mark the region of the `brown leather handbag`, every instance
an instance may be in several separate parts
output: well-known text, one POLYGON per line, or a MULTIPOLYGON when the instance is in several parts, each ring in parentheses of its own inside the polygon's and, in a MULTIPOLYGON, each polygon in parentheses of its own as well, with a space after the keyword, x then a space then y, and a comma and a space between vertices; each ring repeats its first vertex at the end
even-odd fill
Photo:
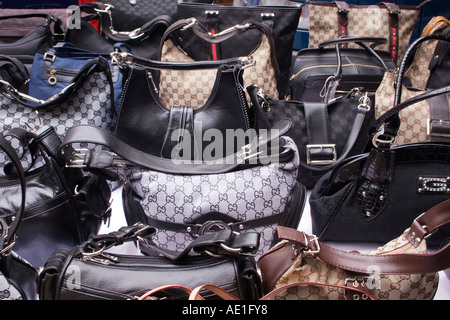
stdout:
POLYGON ((265 293, 269 293, 276 289, 277 295, 274 299, 290 299, 315 300, 319 299, 338 300, 350 299, 355 300, 369 299, 386 300, 432 300, 437 290, 439 276, 437 272, 450 268, 450 243, 434 253, 427 253, 426 237, 443 225, 450 222, 450 199, 433 207, 415 219, 410 228, 406 229, 402 235, 376 250, 364 254, 356 251, 343 251, 332 247, 318 240, 316 236, 293 229, 278 226, 278 236, 281 241, 259 259, 258 264, 261 271, 265 293), (360 290, 359 294, 355 289, 360 290))

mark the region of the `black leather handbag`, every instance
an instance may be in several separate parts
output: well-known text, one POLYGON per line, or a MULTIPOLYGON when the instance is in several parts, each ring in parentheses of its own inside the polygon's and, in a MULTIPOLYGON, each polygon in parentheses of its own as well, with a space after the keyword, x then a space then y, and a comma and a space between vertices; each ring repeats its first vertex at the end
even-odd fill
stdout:
MULTIPOLYGON (((129 30, 115 31, 117 15, 111 13, 120 10, 121 6, 116 7, 100 2, 86 3, 80 4, 78 8, 83 14, 80 23, 80 27, 68 29, 64 40, 73 44, 78 48, 98 53, 108 54, 115 51, 114 45, 118 43, 126 44, 131 49, 134 54, 151 59, 157 59, 159 47, 162 35, 167 28, 172 22, 172 18, 167 15, 158 15, 153 18, 145 17, 145 20, 137 27, 129 30), (100 27, 99 31, 89 22, 97 21, 100 27)), ((123 18, 118 21, 127 21, 134 24, 137 20, 134 18, 126 18, 126 15, 118 14, 123 18)))
POLYGON ((26 194, 27 186, 25 174, 19 158, 16 151, 2 134, 0 137, 0 147, 8 156, 11 161, 12 168, 16 170, 17 182, 18 202, 16 207, 9 213, 11 221, 7 224, 3 215, 0 219, 0 288, 2 295, 2 300, 35 300, 37 297, 36 285, 37 273, 36 269, 28 262, 19 257, 13 250, 17 237, 17 232, 22 221, 26 204, 26 194))
MULTIPOLYGON (((14 250, 17 254, 26 260, 36 269, 40 268, 55 250, 62 248, 70 248, 86 240, 93 234, 97 234, 102 222, 106 222, 110 216, 110 200, 111 192, 105 179, 92 174, 86 175, 79 169, 66 167, 59 154, 61 141, 55 132, 53 127, 44 126, 34 131, 30 131, 19 128, 15 128, 5 134, 14 144, 18 144, 17 148, 25 150, 21 160, 28 159, 29 166, 26 170, 26 204, 17 233, 14 250)), ((14 210, 20 204, 20 184, 15 171, 8 163, 4 169, 6 176, 0 177, 0 191, 1 195, 0 207, 3 214, 0 219, 4 230, 15 221, 14 210)))
MULTIPOLYGON (((392 147, 400 125, 398 115, 399 111, 415 103, 450 91, 450 87, 444 87, 409 99, 395 106, 376 120, 369 128, 369 135, 372 139, 373 146, 369 153, 349 158, 319 180, 312 192, 310 198, 311 215, 313 231, 321 240, 385 242, 400 235, 411 224, 414 219, 429 208, 449 198, 450 144, 443 142, 429 142, 405 144, 392 147), (384 125, 383 131, 378 130, 384 125)), ((438 246, 448 237, 450 230, 447 225, 434 233, 427 240, 429 245, 438 246)))
MULTIPOLYGON (((205 133, 212 130, 223 138, 227 137, 227 130, 241 130, 250 134, 254 134, 261 128, 267 129, 269 125, 259 107, 250 108, 243 86, 242 70, 248 62, 247 58, 235 58, 228 60, 192 62, 185 63, 163 62, 145 59, 128 53, 112 53, 114 59, 122 68, 125 82, 115 130, 115 135, 124 142, 137 149, 159 157, 203 160, 204 150, 210 142, 203 138, 205 133), (210 92, 204 93, 203 86, 199 88, 189 86, 185 89, 183 80, 169 76, 163 79, 167 74, 161 72, 172 70, 181 71, 195 78, 200 71, 200 78, 197 82, 205 81, 214 83, 210 92), (169 94, 174 97, 174 101, 169 105, 163 105, 159 98, 162 93, 170 89, 169 94), (207 98, 205 104, 195 105, 196 96, 199 92, 204 94, 207 98), (181 156, 176 149, 182 145, 189 145, 190 152, 184 152, 181 156), (213 71, 212 79, 209 72, 203 80, 205 70, 213 71), (159 85, 164 81, 164 85, 159 85), (247 131, 252 129, 256 131, 247 131)), ((207 158, 221 158, 235 152, 248 142, 238 141, 235 146, 227 146, 224 142, 222 151, 214 155, 208 153, 207 158)))
POLYGON ((338 39, 320 43, 318 48, 301 49, 295 58, 290 74, 289 90, 285 98, 299 101, 314 102, 327 101, 337 96, 348 94, 353 88, 357 87, 374 94, 387 70, 394 70, 396 66, 388 51, 374 51, 374 47, 387 42, 386 38, 356 37, 343 37, 338 39), (341 46, 350 43, 356 43, 363 48, 342 48, 341 46), (332 44, 336 48, 329 48, 332 44))
MULTIPOLYGON (((151 237, 155 231, 153 227, 143 224, 137 224, 122 228, 109 234, 94 236, 88 241, 70 250, 59 250, 50 258, 39 275, 38 282, 38 291, 40 300, 136 300, 149 290, 165 285, 177 284, 188 287, 210 283, 229 290, 242 299, 258 299, 262 292, 260 280, 252 254, 258 248, 259 238, 258 233, 246 234, 235 234, 229 230, 207 234, 190 243, 183 251, 171 251, 162 249, 152 243, 151 237), (109 253, 109 249, 131 241, 139 243, 140 250, 151 255, 136 254, 132 255, 109 253)), ((187 298, 187 293, 181 290, 167 288, 154 295, 150 299, 182 300, 187 298)), ((209 295, 207 299, 218 299, 213 295, 209 295)))
POLYGON ((10 29, 18 28, 17 24, 12 23, 20 19, 25 26, 29 24, 35 26, 35 20, 41 20, 41 22, 33 31, 18 39, 8 39, 8 33, 4 29, 0 37, 3 41, 0 41, 0 54, 9 56, 9 57, 18 59, 23 63, 29 67, 31 67, 35 53, 43 53, 57 42, 63 40, 65 34, 63 22, 53 14, 39 13, 26 13, 22 14, 18 13, 9 15, 0 16, 0 20, 6 22, 11 21, 10 29))
POLYGON ((356 88, 346 95, 342 95, 328 102, 312 102, 289 100, 275 100, 268 96, 259 95, 261 107, 266 111, 267 118, 272 125, 282 119, 287 118, 292 120, 292 126, 287 134, 296 142, 299 151, 300 161, 298 180, 307 188, 311 189, 324 174, 336 167, 347 158, 365 151, 369 142, 368 129, 374 119, 373 96, 356 88))
MULTIPOLYGON (((177 13, 178 19, 196 18, 200 23, 208 28, 212 33, 218 33, 228 29, 236 25, 240 25, 247 21, 261 22, 266 24, 271 27, 274 40, 276 56, 280 72, 277 77, 278 91, 282 98, 287 90, 289 73, 292 61, 292 49, 295 35, 301 12, 301 7, 299 3, 292 6, 229 6, 212 4, 184 2, 182 1, 178 3, 177 13)), ((210 53, 213 48, 216 53, 218 59, 225 59, 237 56, 247 56, 260 42, 261 36, 259 30, 254 30, 222 44, 215 44, 211 50, 198 50, 198 48, 204 48, 206 44, 203 40, 193 37, 185 36, 181 35, 180 41, 183 49, 187 52, 189 56, 198 61, 208 60, 210 53)))

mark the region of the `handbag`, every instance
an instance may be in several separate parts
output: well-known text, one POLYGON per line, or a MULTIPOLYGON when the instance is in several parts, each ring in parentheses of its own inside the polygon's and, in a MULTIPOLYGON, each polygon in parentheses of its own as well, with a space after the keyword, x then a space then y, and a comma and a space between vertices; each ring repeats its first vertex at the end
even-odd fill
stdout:
POLYGON ((281 241, 262 257, 258 261, 265 293, 275 290, 279 292, 273 299, 295 300, 432 300, 437 290, 439 277, 438 272, 450 266, 449 244, 434 253, 427 253, 427 235, 449 222, 450 201, 448 200, 430 208, 411 222, 410 226, 399 236, 376 250, 365 253, 340 250, 318 240, 315 235, 309 235, 298 230, 280 227, 276 230, 281 241))
MULTIPOLYGON (((449 112, 450 109, 448 95, 442 95, 440 96, 426 100, 400 112, 399 115, 401 122, 399 131, 396 137, 396 144, 410 143, 432 141, 448 141, 450 117, 449 112)), ((404 59, 400 65, 397 74, 392 71, 386 73, 376 93, 375 116, 377 118, 390 109, 393 105, 412 97, 424 93, 424 89, 409 88, 406 84, 404 75, 407 69, 407 65, 410 60, 415 49, 422 44, 437 41, 448 44, 449 40, 443 35, 428 35, 415 40, 405 53, 404 59)), ((441 81, 437 81, 435 89, 444 87, 450 84, 446 77, 439 77, 441 81)), ((439 65, 436 70, 441 68, 439 65)))
POLYGON ((0 237, 0 287, 2 300, 34 300, 37 296, 36 286, 37 272, 31 265, 31 264, 20 257, 12 250, 15 244, 18 229, 22 221, 26 203, 26 192, 27 188, 25 174, 19 158, 16 152, 10 143, 3 135, 0 135, 0 147, 8 156, 11 164, 16 170, 18 179, 17 182, 19 198, 17 207, 13 208, 13 212, 10 212, 10 216, 14 218, 8 226, 3 216, 0 219, 1 234, 0 237))
POLYGON ((388 43, 382 46, 380 50, 389 52, 394 62, 399 63, 408 47, 413 31, 422 7, 431 0, 426 0, 417 6, 405 5, 398 5, 394 3, 386 2, 381 2, 376 5, 359 5, 349 4, 344 1, 321 2, 315 1, 309 1, 309 48, 316 48, 321 42, 336 39, 342 36, 354 36, 383 37, 388 39, 388 43))
POLYGON ((0 20, 3 25, 0 35, 0 54, 18 59, 27 66, 31 66, 35 53, 42 53, 57 42, 64 39, 65 31, 63 21, 54 15, 41 12, 23 12, 15 10, 11 10, 11 14, 5 15, 0 15, 0 20), (31 25, 32 31, 22 36, 16 36, 9 29, 22 29, 31 25), (20 24, 24 28, 18 28, 20 24), (36 20, 39 21, 36 25, 36 20))
POLYGON ((338 166, 349 157, 364 152, 370 140, 368 134, 368 128, 374 120, 373 101, 373 96, 357 88, 328 102, 312 102, 289 100, 275 100, 265 95, 260 96, 261 106, 266 111, 269 122, 273 124, 284 118, 291 119, 293 124, 286 135, 293 139, 298 149, 300 159, 298 180, 308 189, 312 189, 319 179, 327 172, 338 166))
POLYGON ((229 60, 189 62, 184 63, 164 62, 145 59, 125 52, 111 54, 123 72, 125 81, 121 103, 114 132, 118 138, 135 148, 159 157, 205 160, 224 157, 235 152, 247 143, 245 137, 235 142, 226 140, 227 133, 248 133, 250 137, 260 129, 268 129, 268 124, 259 107, 251 108, 248 104, 243 85, 242 70, 249 63, 247 58, 234 58, 229 60), (159 72, 173 70, 184 73, 184 77, 194 77, 204 70, 214 70, 216 78, 212 79, 208 75, 196 82, 206 81, 199 91, 207 97, 205 105, 200 105, 196 98, 198 87, 190 87, 188 82, 184 84, 184 78, 174 78, 159 72), (172 96, 173 105, 162 105, 159 96, 167 96, 163 91, 172 96), (208 146, 213 138, 218 138, 216 146, 222 146, 211 150, 208 146), (201 89, 210 87, 211 80, 214 84, 210 92, 205 92, 201 89))
MULTIPOLYGON (((425 142, 392 146, 399 128, 398 113, 413 104, 449 92, 450 87, 440 88, 409 99, 395 106, 372 123, 369 129, 369 135, 372 139, 373 146, 368 153, 351 157, 323 176, 317 183, 310 196, 311 216, 313 231, 322 241, 329 240, 333 241, 386 242, 400 235, 418 215, 440 202, 447 200, 449 196, 448 187, 449 144, 444 142, 425 142), (383 126, 383 130, 378 130, 383 126)), ((443 226, 426 240, 429 245, 438 246, 449 234, 448 226, 443 226)))
MULTIPOLYGON (((29 156, 31 160, 26 168, 26 204, 21 219, 20 226, 16 232, 17 238, 14 245, 14 251, 21 257, 30 263, 36 270, 42 266, 55 250, 62 248, 70 248, 87 240, 92 234, 97 234, 102 223, 106 223, 110 216, 110 202, 111 192, 106 180, 92 173, 84 174, 81 169, 66 168, 59 154, 59 150, 61 142, 53 127, 43 126, 33 131, 15 128, 3 135, 10 139, 13 146, 17 140, 24 151, 22 158, 29 156)), ((14 210, 18 205, 21 198, 14 195, 19 194, 20 186, 15 171, 8 164, 4 166, 5 176, 1 177, 0 183, 4 186, 0 191, 2 195, 0 205, 4 213, 1 218, 1 223, 4 228, 14 222, 14 210)))
POLYGON ((111 7, 108 14, 111 18, 113 22, 113 30, 120 32, 134 30, 139 28, 147 22, 159 16, 168 16, 173 20, 175 20, 177 8, 177 1, 173 0, 165 1, 157 0, 159 1, 151 0, 136 1, 114 0, 108 0, 103 2, 111 7))
MULTIPOLYGON (((238 38, 253 30, 259 30, 261 40, 255 48, 249 52, 248 56, 254 63, 243 71, 243 83, 244 87, 254 85, 261 89, 266 93, 273 97, 278 97, 277 84, 276 79, 279 71, 277 61, 275 55, 275 45, 272 33, 271 28, 265 24, 254 22, 245 22, 241 25, 236 25, 227 30, 212 35, 207 28, 199 23, 195 18, 190 18, 186 20, 180 20, 171 25, 164 34, 160 60, 170 62, 190 62, 195 61, 183 51, 178 39, 196 37, 204 40, 204 45, 197 50, 205 50, 205 54, 210 51, 210 45, 226 45, 230 39, 238 38), (181 32, 183 36, 178 36, 181 32)), ((202 87, 203 91, 205 86, 200 86, 197 82, 197 78, 188 77, 184 82, 186 88, 186 81, 192 80, 190 87, 202 87)), ((170 78, 180 78, 184 73, 172 74, 177 71, 164 71, 164 73, 170 72, 170 78)), ((170 97, 160 96, 161 101, 166 105, 165 101, 170 97)), ((172 83, 168 81, 160 85, 168 86, 172 83)), ((199 104, 202 105, 207 101, 200 101, 199 104)), ((214 78, 214 71, 209 71, 213 73, 210 77, 214 78)), ((166 79, 167 75, 164 74, 161 76, 166 79)), ((210 57, 217 61, 217 57, 210 57)), ((209 84, 212 86, 213 82, 209 84)))
MULTIPOLYGON (((73 44, 62 42, 57 44, 43 53, 36 53, 32 64, 28 86, 28 94, 37 99, 45 101, 54 96, 71 84, 76 76, 85 65, 99 56, 99 54, 76 48, 73 44)), ((119 106, 123 82, 121 73, 117 65, 112 65, 109 54, 100 55, 108 60, 112 78, 114 93, 114 102, 116 109, 119 106)), ((122 50, 122 46, 118 43, 114 49, 118 51, 122 50)))
MULTIPOLYGON (((147 225, 138 224, 131 226, 123 227, 109 234, 94 236, 88 241, 70 250, 58 250, 47 262, 38 278, 38 292, 41 300, 134 300, 152 288, 176 281, 186 286, 194 286, 206 281, 227 289, 243 299, 254 299, 260 297, 261 287, 260 280, 253 257, 247 254, 252 254, 258 244, 258 234, 235 234, 228 230, 207 234, 189 243, 185 250, 175 251, 162 250, 151 241, 156 229, 147 225), (108 253, 109 249, 131 241, 139 243, 140 248, 161 254, 148 256, 140 254, 130 255, 108 253)), ((176 300, 185 299, 187 293, 169 288, 151 297, 152 300, 176 300)), ((218 299, 213 295, 209 295, 207 299, 218 299)))
MULTIPOLYGON (((412 61, 405 73, 405 77, 410 80, 410 86, 417 89, 424 90, 427 88, 436 89, 439 87, 430 83, 430 76, 433 70, 443 69, 441 73, 445 72, 445 69, 440 67, 445 60, 446 54, 444 50, 445 43, 441 43, 438 41, 427 41, 418 45, 412 61)), ((450 21, 441 16, 434 16, 424 28, 421 37, 432 34, 448 34, 450 31, 450 21)), ((439 77, 438 81, 440 82, 440 87, 447 85, 446 81, 446 77, 439 77)))
MULTIPOLYGON (((84 124, 102 127, 106 130, 112 130, 115 111, 113 95, 114 90, 112 80, 111 72, 108 61, 102 57, 97 57, 86 64, 63 90, 46 100, 37 99, 27 94, 26 83, 19 87, 12 85, 9 78, 0 80, 0 129, 7 131, 17 127, 28 129, 38 128, 42 125, 48 125, 54 127, 61 140, 67 129, 73 126, 84 124)), ((18 63, 18 70, 22 70, 20 61, 11 62, 7 57, 4 67, 8 68, 11 64, 18 63)))
POLYGON ((263 131, 241 150, 225 158, 201 161, 160 158, 133 148, 108 132, 91 127, 77 127, 69 130, 62 145, 67 165, 81 166, 86 170, 116 170, 125 182, 122 195, 124 211, 128 226, 138 222, 151 225, 159 230, 154 241, 158 246, 172 250, 184 248, 186 241, 190 241, 207 232, 225 229, 240 233, 257 232, 261 234, 261 242, 256 258, 273 245, 275 225, 297 226, 301 217, 305 200, 305 191, 303 186, 296 181, 298 158, 295 145, 289 138, 278 139, 288 128, 290 121, 286 120, 265 133, 263 131), (107 147, 109 151, 78 150, 76 144, 88 142, 93 146, 99 144, 107 147))
POLYGON ((308 48, 300 50, 297 54, 290 73, 289 91, 286 99, 310 102, 328 101, 337 96, 346 94, 355 88, 360 88, 373 94, 377 89, 385 73, 389 70, 395 70, 396 66, 388 52, 382 51, 376 51, 372 48, 386 42, 386 38, 354 37, 341 37, 341 38, 320 43, 318 48, 308 48), (363 48, 341 48, 340 44, 358 43, 363 48), (326 48, 332 45, 336 48, 326 48))
MULTIPOLYGON (((218 33, 228 29, 236 25, 241 25, 246 21, 265 23, 271 27, 273 37, 275 44, 275 53, 279 71, 277 78, 277 86, 280 97, 284 97, 288 84, 289 71, 291 67, 293 42, 300 16, 301 10, 300 4, 297 6, 228 6, 212 4, 183 2, 178 2, 177 13, 178 19, 183 19, 194 18, 209 30, 214 30, 210 33, 218 33)), ((221 44, 215 44, 214 48, 217 59, 225 59, 238 56, 246 56, 257 46, 260 41, 260 32, 256 30, 245 32, 245 35, 231 39, 225 43, 221 44)), ((203 48, 205 44, 201 39, 182 35, 182 47, 185 52, 196 61, 208 60, 211 51, 199 50, 197 48, 203 48)))
MULTIPOLYGON (((83 15, 80 21, 80 27, 68 29, 66 33, 65 41, 73 44, 78 48, 97 53, 108 54, 115 51, 114 45, 118 43, 126 44, 132 51, 136 55, 150 59, 156 59, 159 55, 159 47, 162 35, 167 28, 172 22, 172 18, 167 15, 159 15, 152 18, 140 16, 146 18, 145 22, 141 24, 136 28, 132 30, 120 31, 115 30, 117 17, 113 12, 119 11, 121 7, 112 7, 109 3, 95 2, 81 4, 77 7, 83 15), (97 22, 99 26, 99 31, 90 23, 97 22)), ((122 14, 118 14, 130 23, 138 20, 134 18, 127 18, 122 14)))

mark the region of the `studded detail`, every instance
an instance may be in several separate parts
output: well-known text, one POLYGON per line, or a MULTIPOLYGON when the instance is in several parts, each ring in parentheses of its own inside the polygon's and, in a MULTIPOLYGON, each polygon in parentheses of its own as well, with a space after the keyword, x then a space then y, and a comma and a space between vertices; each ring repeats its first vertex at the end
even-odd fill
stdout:
POLYGON ((360 206, 360 211, 364 220, 369 221, 377 217, 382 211, 385 207, 387 203, 388 198, 388 194, 385 186, 381 184, 372 183, 369 181, 364 181, 359 190, 358 195, 358 199, 360 206))

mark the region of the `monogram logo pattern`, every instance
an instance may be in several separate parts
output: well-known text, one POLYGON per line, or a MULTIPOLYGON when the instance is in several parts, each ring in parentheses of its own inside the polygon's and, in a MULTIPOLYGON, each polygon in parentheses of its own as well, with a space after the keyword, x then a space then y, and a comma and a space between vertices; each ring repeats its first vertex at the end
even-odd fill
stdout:
MULTIPOLYGON (((383 300, 429 300, 433 299, 437 289, 439 278, 438 273, 430 274, 390 275, 378 274, 375 273, 372 275, 375 280, 374 287, 374 295, 376 299, 383 300)), ((290 283, 300 282, 323 283, 340 286, 345 286, 346 272, 339 268, 331 265, 317 258, 308 258, 302 259, 300 256, 278 281, 275 287, 277 288, 290 283)), ((340 300, 345 299, 345 289, 336 287, 300 286, 283 291, 275 299, 284 300, 340 300)), ((376 255, 401 253, 422 254, 426 253, 426 244, 424 240, 416 249, 407 241, 406 235, 408 231, 407 229, 404 234, 388 243, 377 250, 367 253, 376 255)))
POLYGON ((22 296, 21 295, 17 290, 17 289, 12 286, 7 280, 1 272, 0 274, 0 300, 22 300, 22 296))
MULTIPOLYGON (((14 101, 3 95, 0 95, 0 132, 5 133, 15 127, 21 127, 25 129, 37 128, 41 125, 49 125, 54 127, 56 132, 62 140, 66 131, 71 127, 81 125, 89 125, 98 127, 107 130, 112 130, 113 122, 113 108, 111 102, 110 86, 104 73, 94 73, 84 81, 83 85, 76 91, 70 99, 60 105, 47 110, 40 110, 36 112, 32 109, 14 101)), ((0 164, 3 165, 10 160, 5 158, 5 155, 1 152, 0 157, 0 164)))
MULTIPOLYGON (((430 115, 428 100, 426 100, 410 106, 400 111, 399 114, 401 120, 401 124, 397 136, 395 145, 400 145, 408 143, 426 142, 431 139, 427 133, 427 126, 430 115)), ((396 74, 388 72, 386 72, 385 75, 376 92, 375 103, 375 118, 379 117, 393 107, 395 92, 396 74)), ((402 91, 401 101, 404 101, 415 96, 420 95, 424 91, 412 91, 403 86, 402 91)))
MULTIPOLYGON (((167 108, 176 105, 187 105, 192 106, 195 110, 205 105, 211 94, 216 78, 217 70, 193 70, 188 72, 184 71, 162 70, 160 79, 159 98, 162 104, 167 108)), ((260 44, 250 55, 255 62, 255 65, 247 68, 243 72, 243 77, 244 87, 254 84, 263 90, 263 92, 273 97, 278 97, 277 85, 274 70, 271 59, 271 48, 267 36, 263 35, 260 44)), ((163 44, 161 59, 162 61, 177 62, 193 62, 194 60, 183 52, 170 40, 163 44)))
POLYGON ((432 58, 437 45, 437 41, 428 41, 421 44, 418 48, 414 56, 414 59, 408 70, 406 71, 405 76, 409 78, 411 82, 412 87, 418 89, 425 90, 427 85, 430 74, 430 70, 428 68, 430 62, 432 58))
MULTIPOLYGON (((296 153, 292 161, 285 163, 274 163, 242 170, 218 174, 202 175, 175 175, 152 171, 133 169, 125 171, 126 180, 141 199, 140 203, 146 215, 153 219, 184 224, 189 223, 203 215, 212 212, 220 212, 240 221, 245 221, 257 219, 281 213, 284 211, 287 200, 295 184, 299 162, 296 146, 292 140, 286 137, 287 147, 296 153)), ((183 250, 187 242, 194 240, 189 233, 179 233, 169 230, 159 230, 153 240, 161 247, 173 250, 183 250)), ((244 230, 261 233, 261 240, 258 255, 268 250, 273 244, 276 225, 263 225, 265 226, 244 230)))
MULTIPOLYGON (((348 35, 353 37, 357 36, 378 37, 385 38, 389 33, 389 15, 387 9, 367 7, 365 8, 350 8, 347 25, 348 35)), ((323 6, 319 4, 309 4, 309 48, 317 48, 321 42, 337 39, 341 36, 338 32, 338 11, 337 7, 327 6, 323 6)), ((419 13, 419 10, 412 10, 402 9, 399 17, 397 41, 399 41, 399 48, 398 57, 401 59, 409 45, 410 38, 419 13)), ((388 43, 377 47, 378 50, 389 51, 389 44, 388 43)), ((360 48, 358 44, 349 44, 349 47, 360 48)))

